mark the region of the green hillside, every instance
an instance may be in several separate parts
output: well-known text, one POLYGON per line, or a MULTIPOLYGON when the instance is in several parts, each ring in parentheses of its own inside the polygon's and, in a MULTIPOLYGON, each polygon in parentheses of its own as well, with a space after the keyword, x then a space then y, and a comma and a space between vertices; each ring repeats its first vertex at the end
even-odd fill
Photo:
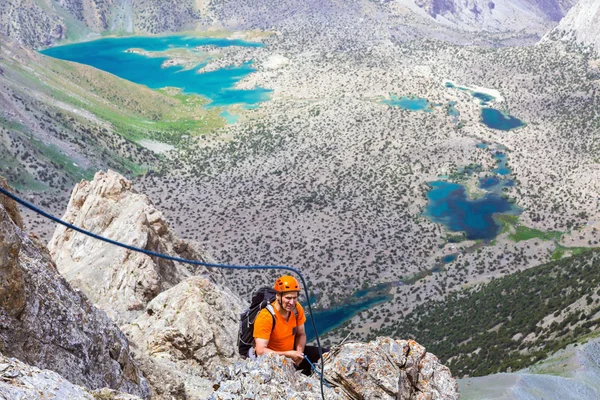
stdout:
POLYGON ((470 290, 463 290, 449 295, 445 302, 430 301, 418 306, 396 325, 385 325, 374 335, 388 335, 417 338, 428 350, 435 354, 459 376, 481 376, 498 372, 518 370, 545 358, 550 354, 598 328, 600 321, 600 249, 542 265, 498 279, 470 290))

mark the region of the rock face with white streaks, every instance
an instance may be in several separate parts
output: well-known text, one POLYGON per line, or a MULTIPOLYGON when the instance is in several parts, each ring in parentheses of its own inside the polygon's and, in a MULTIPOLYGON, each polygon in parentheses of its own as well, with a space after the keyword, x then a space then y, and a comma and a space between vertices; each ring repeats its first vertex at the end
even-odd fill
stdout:
POLYGON ((28 237, 19 226, 20 220, 16 206, 12 200, 0 195, 0 353, 9 357, 14 357, 30 365, 55 371, 73 383, 94 389, 106 387, 147 398, 150 394, 148 384, 131 356, 126 337, 106 315, 95 307, 81 292, 74 290, 58 272, 47 251, 34 236, 28 237))
MULTIPOLYGON (((141 314, 150 300, 188 277, 198 274, 205 274, 216 280, 220 278, 216 272, 209 273, 207 269, 153 257, 108 244, 59 225, 49 244, 51 254, 61 273, 75 287, 80 289, 115 321, 119 324, 131 322, 141 314)), ((178 238, 168 226, 161 213, 152 204, 148 197, 135 191, 128 180, 118 173, 110 171, 98 172, 92 182, 82 181, 74 188, 63 220, 102 236, 136 247, 186 259, 205 260, 206 256, 178 238)))
MULTIPOLYGON (((412 340, 395 340, 385 337, 381 337, 369 343, 349 343, 333 348, 324 358, 325 383, 324 392, 326 399, 353 399, 456 400, 460 398, 456 381, 452 376, 449 369, 440 363, 435 355, 426 352, 425 348, 412 340)), ((255 361, 246 360, 228 367, 217 370, 215 381, 216 390, 211 399, 218 400, 241 398, 259 398, 284 399, 295 398, 316 399, 321 398, 319 377, 315 374, 308 378, 296 371, 288 360, 279 356, 268 355, 260 357, 255 361)))

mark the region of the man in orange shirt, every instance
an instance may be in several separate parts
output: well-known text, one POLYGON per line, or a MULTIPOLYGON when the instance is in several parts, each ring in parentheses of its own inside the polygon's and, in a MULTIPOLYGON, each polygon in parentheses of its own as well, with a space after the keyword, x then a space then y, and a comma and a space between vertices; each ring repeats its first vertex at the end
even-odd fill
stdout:
POLYGON ((306 318, 303 308, 298 302, 298 297, 300 290, 300 286, 297 280, 291 276, 281 276, 275 283, 274 288, 277 293, 275 301, 271 304, 274 310, 274 315, 265 308, 259 312, 254 323, 255 352, 257 356, 270 352, 279 354, 291 359, 294 363, 304 374, 309 375, 311 371, 311 366, 304 358, 305 354, 313 364, 320 358, 318 346, 306 346, 306 335, 304 325, 306 318))

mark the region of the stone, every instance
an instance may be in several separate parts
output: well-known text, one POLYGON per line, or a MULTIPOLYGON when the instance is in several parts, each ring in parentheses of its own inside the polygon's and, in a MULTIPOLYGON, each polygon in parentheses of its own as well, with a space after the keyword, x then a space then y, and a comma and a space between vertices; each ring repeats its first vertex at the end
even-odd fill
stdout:
POLYGON ((452 376, 450 370, 439 362, 433 354, 427 353, 425 348, 413 340, 396 340, 386 337, 381 337, 368 343, 349 343, 333 348, 324 358, 324 369, 326 379, 334 385, 342 389, 346 397, 352 399, 358 398, 365 399, 448 400, 456 400, 460 397, 456 380, 452 376))
MULTIPOLYGON (((325 398, 333 399, 456 400, 460 397, 457 384, 450 372, 433 354, 427 353, 425 348, 412 340, 395 340, 384 336, 368 343, 348 343, 335 347, 324 356, 325 398)), ((269 353, 254 360, 244 360, 230 366, 217 368, 214 379, 215 391, 210 399, 217 400, 240 398, 259 399, 263 398, 278 399, 300 398, 305 399, 321 398, 319 376, 313 372, 313 376, 307 377, 296 371, 291 362, 286 358, 269 353)))
MULTIPOLYGON (((242 399, 290 399, 295 398, 307 400, 313 400, 322 399, 320 389, 319 378, 306 376, 297 371, 289 359, 272 353, 268 353, 253 360, 245 359, 231 366, 217 368, 215 372, 214 384, 215 390, 209 399, 214 400, 242 399)), ((342 399, 341 395, 334 389, 324 386, 325 399, 342 399)))
MULTIPOLYGON (((0 353, 39 368, 53 370, 75 384, 95 390, 106 387, 145 398, 150 396, 149 385, 130 355, 127 338, 104 313, 93 305, 83 293, 75 291, 57 271, 46 248, 42 246, 38 240, 28 237, 16 223, 14 213, 10 214, 3 204, 12 201, 5 198, 0 206, 0 293, 0 353)), ((18 376, 8 376, 12 379, 18 376)))
POLYGON ((187 399, 206 399, 212 391, 212 385, 207 378, 217 366, 228 364, 238 359, 236 343, 237 339, 238 319, 241 309, 239 298, 223 290, 218 290, 212 282, 202 277, 191 277, 159 295, 146 305, 146 312, 131 323, 122 327, 129 338, 136 355, 155 393, 165 398, 180 395, 187 399), (178 383, 169 387, 165 387, 165 382, 178 383), (169 373, 169 379, 164 377, 169 373))
MULTIPOLYGON (((120 325, 131 322, 141 314, 148 303, 160 293, 174 286, 189 276, 203 274, 215 282, 222 280, 220 273, 206 268, 153 257, 106 243, 59 225, 49 243, 50 252, 60 271, 74 287, 81 289, 92 301, 120 325)), ((98 172, 91 182, 82 181, 74 188, 63 220, 94 233, 128 245, 181 258, 207 261, 208 257, 193 246, 180 240, 169 227, 160 211, 156 209, 148 197, 135 191, 128 180, 120 174, 110 171, 98 172)))
POLYGON ((0 354, 0 399, 19 399, 36 400, 59 399, 98 400, 140 400, 140 397, 105 388, 93 390, 73 384, 62 376, 53 371, 40 369, 26 364, 14 358, 8 358, 0 354))

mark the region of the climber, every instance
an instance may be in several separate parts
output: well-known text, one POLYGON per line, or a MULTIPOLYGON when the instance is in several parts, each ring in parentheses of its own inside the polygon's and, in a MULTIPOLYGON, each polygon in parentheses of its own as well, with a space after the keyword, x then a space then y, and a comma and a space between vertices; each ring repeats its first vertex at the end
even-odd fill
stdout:
POLYGON ((310 375, 312 366, 304 359, 305 355, 314 365, 319 359, 319 348, 315 346, 306 346, 306 336, 304 324, 306 320, 303 308, 298 302, 300 286, 297 280, 291 276, 282 276, 276 280, 274 287, 276 297, 272 304, 274 311, 274 316, 265 308, 259 312, 254 324, 255 355, 260 355, 270 352, 279 354, 291 359, 295 365, 297 370, 301 370, 306 375, 310 375))

